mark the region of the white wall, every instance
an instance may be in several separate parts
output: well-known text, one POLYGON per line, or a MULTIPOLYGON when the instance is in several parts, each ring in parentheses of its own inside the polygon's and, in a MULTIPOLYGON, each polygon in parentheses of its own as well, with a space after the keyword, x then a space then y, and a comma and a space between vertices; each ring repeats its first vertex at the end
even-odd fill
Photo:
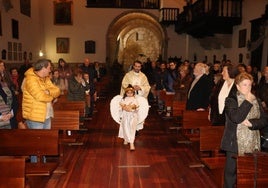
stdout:
MULTIPOLYGON (((45 54, 45 57, 52 59, 53 62, 57 62, 58 59, 62 57, 68 62, 82 62, 85 57, 89 57, 93 61, 105 62, 106 56, 106 39, 107 31, 109 26, 115 18, 126 10, 122 9, 106 9, 86 8, 86 0, 73 0, 73 25, 68 25, 62 26, 54 25, 54 11, 53 4, 54 0, 32 0, 32 14, 31 18, 20 14, 19 0, 12 0, 14 8, 7 12, 2 9, 2 18, 3 36, 0 36, 0 50, 7 49, 7 42, 22 42, 22 51, 33 52, 33 62, 38 58, 39 49, 41 48, 45 54), (56 37, 70 37, 70 53, 66 54, 56 54, 56 37), (87 39, 96 41, 96 54, 84 54, 84 43, 87 39), (11 35, 11 18, 19 20, 19 40, 13 39, 11 35)), ((196 39, 184 34, 178 35, 175 31, 174 26, 169 26, 166 28, 168 36, 168 44, 167 57, 172 56, 182 57, 184 59, 188 59, 193 60, 193 54, 197 55, 198 60, 203 60, 206 54, 211 62, 214 53, 218 57, 222 57, 223 54, 227 54, 227 58, 234 62, 238 62, 238 53, 244 54, 244 60, 249 61, 245 58, 248 52, 246 47, 238 49, 238 36, 239 30, 247 28, 247 37, 249 40, 250 34, 250 20, 260 17, 264 12, 267 0, 257 0, 259 1, 243 0, 243 21, 241 25, 234 27, 232 41, 232 48, 223 48, 219 50, 212 50, 206 51, 200 47, 199 43, 196 39)), ((158 10, 146 10, 155 15, 158 15, 158 10)))
MULTIPOLYGON (((8 50, 8 42, 22 43, 22 52, 26 50, 27 54, 31 51, 33 55, 33 59, 39 58, 38 57, 38 56, 40 45, 40 37, 41 39, 40 30, 40 23, 39 10, 37 9, 32 8, 31 14, 31 18, 20 13, 20 7, 19 0, 14 0, 10 2, 12 2, 13 8, 6 12, 3 6, 0 7, 1 8, 2 26, 2 36, 0 36, 0 52, 4 49, 8 50), (11 20, 13 19, 18 20, 19 26, 19 39, 13 39, 12 37, 12 33, 11 20)), ((32 7, 39 7, 39 1, 32 0, 32 7)), ((16 63, 20 62, 18 59, 17 61, 11 60, 13 61, 3 60, 7 63, 16 63)))
POLYGON ((227 59, 229 59, 234 63, 238 63, 239 61, 239 54, 242 53, 244 58, 243 59, 243 63, 248 64, 249 64, 250 58, 245 58, 250 56, 247 47, 239 48, 238 49, 238 45, 239 31, 243 29, 247 29, 247 40, 251 39, 250 38, 251 30, 251 25, 250 21, 257 18, 261 17, 262 13, 263 15, 265 11, 265 6, 268 2, 268 0, 258 0, 254 1, 250 0, 244 0, 243 2, 242 21, 241 25, 240 25, 233 27, 232 44, 232 48, 224 48, 217 50, 213 50, 205 51, 205 52, 208 57, 210 62, 212 62, 212 58, 214 54, 215 56, 216 54, 217 60, 222 60, 222 56, 223 54, 227 54, 227 59))

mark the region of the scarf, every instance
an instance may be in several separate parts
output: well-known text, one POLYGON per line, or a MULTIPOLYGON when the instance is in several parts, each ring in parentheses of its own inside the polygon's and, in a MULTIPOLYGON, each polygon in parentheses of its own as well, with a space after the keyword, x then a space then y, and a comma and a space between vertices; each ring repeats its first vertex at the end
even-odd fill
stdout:
POLYGON ((225 100, 226 98, 229 94, 232 87, 234 83, 234 79, 231 79, 231 83, 232 82, 230 86, 229 87, 227 81, 224 81, 224 83, 219 93, 218 98, 218 104, 219 114, 222 114, 224 110, 225 104, 225 100))
MULTIPOLYGON (((242 124, 238 124, 237 129, 237 133, 238 153, 239 156, 243 155, 246 153, 251 153, 257 150, 260 150, 260 134, 259 130, 251 130, 246 126, 242 124)), ((252 103, 253 105, 246 118, 247 119, 256 119, 260 118, 260 107, 258 102, 256 98, 252 103)), ((237 96, 238 102, 238 106, 240 106, 245 99, 244 95, 243 95, 238 92, 237 96)))

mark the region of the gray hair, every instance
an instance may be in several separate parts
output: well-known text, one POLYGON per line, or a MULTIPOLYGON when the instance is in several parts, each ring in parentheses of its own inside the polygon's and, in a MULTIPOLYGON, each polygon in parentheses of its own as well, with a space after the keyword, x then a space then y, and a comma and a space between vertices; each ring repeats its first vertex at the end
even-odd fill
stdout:
POLYGON ((50 63, 51 65, 51 60, 47 59, 39 59, 37 62, 33 63, 33 66, 32 64, 34 71, 38 71, 42 69, 43 67, 47 68, 49 65, 50 63))

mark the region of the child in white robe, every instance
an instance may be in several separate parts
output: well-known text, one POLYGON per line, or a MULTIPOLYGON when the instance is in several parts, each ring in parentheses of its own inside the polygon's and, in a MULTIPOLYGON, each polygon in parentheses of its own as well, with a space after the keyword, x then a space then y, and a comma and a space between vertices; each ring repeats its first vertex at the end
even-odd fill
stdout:
POLYGON ((124 143, 125 145, 130 144, 130 150, 132 151, 136 150, 134 145, 136 129, 138 124, 138 108, 139 106, 138 101, 135 97, 135 91, 134 89, 130 84, 125 90, 124 96, 120 102, 121 109, 120 124, 118 137, 122 138, 124 139, 124 143))

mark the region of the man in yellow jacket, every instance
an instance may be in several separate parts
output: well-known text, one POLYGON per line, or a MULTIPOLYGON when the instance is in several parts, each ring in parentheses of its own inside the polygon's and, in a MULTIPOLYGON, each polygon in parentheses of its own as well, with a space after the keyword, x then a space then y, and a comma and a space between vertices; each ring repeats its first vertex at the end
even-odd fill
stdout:
POLYGON ((51 117, 53 117, 52 101, 60 95, 60 89, 51 82, 49 75, 51 71, 51 61, 47 59, 41 59, 34 63, 33 62, 33 67, 27 70, 24 75, 25 75, 24 80, 22 86, 23 95, 22 106, 22 111, 23 117, 26 121, 27 125, 30 129, 51 129, 51 117))
MULTIPOLYGON (((23 98, 22 103, 22 113, 23 117, 26 121, 25 122, 30 129, 51 129, 51 117, 53 117, 53 112, 52 101, 57 98, 60 94, 60 89, 52 83, 49 76, 51 71, 51 61, 47 59, 41 59, 34 63, 33 67, 27 70, 24 75, 25 76, 22 85, 23 98)), ((31 162, 37 162, 37 156, 31 156, 31 162)))

